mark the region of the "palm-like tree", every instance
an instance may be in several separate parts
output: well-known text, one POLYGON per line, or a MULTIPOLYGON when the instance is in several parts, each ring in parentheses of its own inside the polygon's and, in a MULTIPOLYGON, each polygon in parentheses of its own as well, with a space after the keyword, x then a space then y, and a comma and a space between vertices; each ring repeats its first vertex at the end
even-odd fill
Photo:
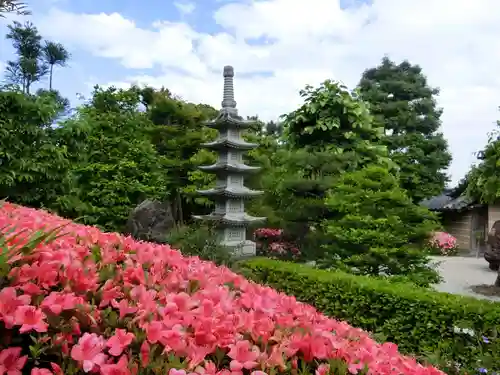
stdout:
POLYGON ((36 27, 30 22, 26 22, 24 25, 15 20, 13 24, 8 26, 9 31, 6 36, 6 39, 11 41, 18 57, 16 61, 7 61, 7 67, 8 79, 13 83, 21 83, 23 88, 23 92, 30 93, 30 88, 33 83, 38 81, 48 73, 48 66, 42 58, 43 52, 41 44, 42 39, 36 27))
POLYGON ((55 65, 63 67, 67 62, 70 57, 70 54, 62 44, 49 41, 46 41, 43 50, 43 54, 45 62, 50 67, 49 74, 49 90, 52 90, 53 73, 53 69, 55 65))
POLYGON ((0 17, 6 17, 2 14, 5 13, 12 13, 10 12, 20 15, 27 15, 31 14, 31 13, 23 2, 16 0, 0 0, 0 17))

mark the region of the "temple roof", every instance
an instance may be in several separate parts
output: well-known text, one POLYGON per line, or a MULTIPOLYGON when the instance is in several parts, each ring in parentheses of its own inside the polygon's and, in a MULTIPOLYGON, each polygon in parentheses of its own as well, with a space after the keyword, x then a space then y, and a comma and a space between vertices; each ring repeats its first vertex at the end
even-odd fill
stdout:
POLYGON ((460 196, 454 199, 446 190, 443 194, 423 200, 420 204, 425 207, 432 211, 462 211, 474 208, 481 205, 466 196, 460 196))
POLYGON ((196 191, 201 195, 208 196, 221 196, 233 198, 249 198, 257 196, 263 194, 263 191, 256 190, 252 190, 246 187, 229 187, 226 185, 222 186, 218 186, 214 188, 205 190, 200 190, 196 191))
POLYGON ((219 112, 218 116, 214 119, 208 121, 204 124, 208 127, 220 130, 222 129, 235 128, 243 129, 248 128, 254 124, 255 124, 255 120, 244 120, 239 116, 235 114, 231 108, 222 108, 219 112))
POLYGON ((223 224, 238 226, 244 226, 248 224, 261 221, 265 221, 267 219, 264 217, 256 217, 249 215, 245 213, 229 213, 219 214, 214 212, 208 215, 200 215, 194 216, 195 219, 204 220, 208 220, 214 222, 219 222, 223 224))
POLYGON ((259 171, 260 167, 249 166, 245 164, 236 162, 218 162, 212 165, 206 166, 200 166, 199 169, 207 172, 216 173, 222 171, 240 173, 249 173, 259 171))
POLYGON ((200 146, 210 149, 216 150, 234 148, 234 149, 249 150, 256 148, 259 144, 251 143, 247 142, 243 140, 230 139, 227 137, 221 137, 212 142, 200 144, 202 145, 200 146))

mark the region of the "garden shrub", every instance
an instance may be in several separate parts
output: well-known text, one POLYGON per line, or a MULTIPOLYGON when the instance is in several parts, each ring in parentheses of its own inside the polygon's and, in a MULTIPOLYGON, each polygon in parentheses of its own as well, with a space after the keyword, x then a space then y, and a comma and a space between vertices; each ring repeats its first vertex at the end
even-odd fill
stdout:
POLYGON ((186 257, 169 246, 136 241, 116 233, 104 233, 94 227, 79 225, 44 212, 5 203, 0 208, 0 245, 2 270, 0 290, 0 373, 12 375, 29 374, 35 375, 92 373, 106 375, 158 374, 183 375, 272 375, 280 374, 301 375, 342 375, 353 374, 388 375, 399 374, 442 375, 435 367, 421 365, 413 358, 400 355, 392 343, 378 344, 369 334, 346 323, 328 318, 314 309, 272 289, 250 282, 226 268, 192 257, 186 257))
POLYGON ((265 256, 273 259, 288 260, 296 260, 300 257, 301 253, 297 246, 293 243, 287 240, 283 233, 283 229, 267 228, 260 228, 254 231, 254 235, 256 243, 258 256, 265 256))
POLYGON ((500 304, 432 291, 404 283, 394 283, 366 276, 353 275, 339 271, 320 270, 289 262, 284 262, 260 258, 238 263, 239 269, 245 276, 294 296, 300 301, 311 304, 326 315, 337 318, 374 333, 398 345, 401 350, 407 353, 413 353, 438 360, 446 366, 456 369, 458 363, 463 369, 476 371, 480 368, 500 369, 500 340, 495 340, 500 319, 500 304))
POLYGON ((457 239, 449 233, 443 232, 434 232, 428 242, 427 246, 430 253, 434 255, 448 256, 457 255, 458 251, 457 239))
POLYGON ((426 208, 415 204, 400 185, 400 180, 385 167, 373 165, 356 171, 343 173, 332 187, 325 203, 331 212, 331 216, 323 224, 325 232, 330 236, 331 241, 324 245, 325 257, 319 261, 326 268, 344 268, 352 273, 375 276, 383 274, 390 275, 405 275, 416 272, 429 272, 429 259, 424 249, 430 234, 439 228, 437 216, 426 208))

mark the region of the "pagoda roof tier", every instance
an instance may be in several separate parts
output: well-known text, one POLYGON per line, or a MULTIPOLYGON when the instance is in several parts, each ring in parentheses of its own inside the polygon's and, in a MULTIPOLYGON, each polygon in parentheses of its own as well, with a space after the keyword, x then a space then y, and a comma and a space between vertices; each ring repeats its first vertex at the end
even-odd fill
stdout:
POLYGON ((201 146, 209 149, 216 150, 227 149, 231 149, 250 150, 258 147, 258 144, 246 142, 247 141, 230 139, 226 137, 221 137, 212 142, 206 143, 201 144, 201 146))
POLYGON ((218 186, 214 188, 205 190, 200 190, 196 191, 201 195, 208 196, 218 196, 232 198, 251 198, 263 194, 263 191, 256 190, 252 190, 246 187, 229 187, 226 185, 222 186, 218 186))
POLYGON ((264 221, 267 219, 264 217, 256 217, 249 215, 245 213, 224 213, 220 214, 216 213, 212 213, 208 215, 200 215, 194 216, 195 219, 211 221, 217 223, 221 223, 230 226, 245 226, 252 223, 264 221))
POLYGON ((199 169, 210 173, 228 172, 229 173, 250 173, 260 171, 260 167, 249 166, 245 164, 241 163, 229 162, 218 162, 212 165, 206 166, 200 166, 199 169))
POLYGON ((214 119, 206 122, 205 125, 208 127, 220 130, 223 129, 234 128, 245 129, 255 124, 255 120, 244 120, 240 117, 234 114, 234 110, 230 108, 222 108, 219 112, 218 116, 214 119))

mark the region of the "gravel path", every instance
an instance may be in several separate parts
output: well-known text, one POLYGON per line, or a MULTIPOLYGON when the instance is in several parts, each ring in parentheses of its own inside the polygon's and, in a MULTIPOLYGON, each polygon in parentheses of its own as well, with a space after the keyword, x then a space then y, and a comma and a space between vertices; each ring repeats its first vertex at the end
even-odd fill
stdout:
POLYGON ((472 257, 446 257, 434 256, 432 261, 439 262, 438 269, 445 281, 433 287, 442 292, 465 295, 480 298, 492 300, 500 302, 500 297, 488 297, 473 292, 469 287, 481 284, 493 284, 496 278, 497 272, 489 270, 488 264, 482 257, 478 258, 472 257))

